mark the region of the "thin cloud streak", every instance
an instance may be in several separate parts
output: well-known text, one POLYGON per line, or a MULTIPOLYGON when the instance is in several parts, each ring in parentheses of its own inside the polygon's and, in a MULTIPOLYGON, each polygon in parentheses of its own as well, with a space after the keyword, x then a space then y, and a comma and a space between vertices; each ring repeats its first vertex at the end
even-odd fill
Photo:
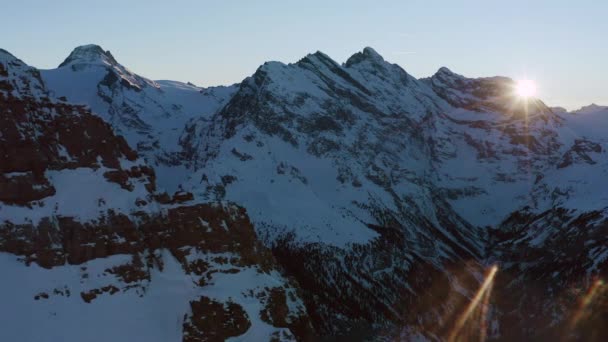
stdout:
POLYGON ((392 53, 395 55, 410 55, 417 54, 417 52, 413 51, 396 51, 392 53))

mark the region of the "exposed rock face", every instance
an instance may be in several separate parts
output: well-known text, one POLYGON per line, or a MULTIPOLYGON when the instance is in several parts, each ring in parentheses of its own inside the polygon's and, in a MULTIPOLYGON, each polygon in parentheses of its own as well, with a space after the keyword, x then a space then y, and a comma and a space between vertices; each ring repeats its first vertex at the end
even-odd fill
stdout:
POLYGON ((196 301, 190 302, 192 314, 184 323, 184 337, 183 341, 187 342, 194 341, 224 341, 228 338, 238 336, 243 334, 249 329, 251 324, 248 319, 246 312, 238 304, 232 303, 223 304, 211 300, 203 296, 200 300, 196 301))
POLYGON ((592 158, 592 154, 598 154, 602 153, 602 146, 597 143, 583 139, 576 139, 573 145, 564 155, 561 162, 557 167, 562 168, 567 167, 573 164, 586 163, 592 165, 598 163, 592 158))
MULTIPOLYGON (((197 247, 203 251, 214 253, 234 252, 243 259, 238 264, 244 266, 258 265, 267 270, 268 255, 264 256, 264 250, 258 242, 244 211, 236 207, 215 207, 207 205, 169 208, 164 215, 152 215, 142 212, 132 213, 131 217, 111 212, 92 223, 80 223, 69 217, 46 218, 35 226, 30 224, 16 225, 5 222, 2 231, 2 250, 22 256, 27 263, 34 262, 46 268, 67 264, 78 265, 91 260, 117 254, 130 254, 143 253, 147 250, 168 249, 179 260, 185 261, 188 254, 181 249, 186 246, 197 247), (223 225, 233 227, 232 229, 222 228, 223 225)), ((184 265, 188 271, 190 266, 184 265)))
MULTIPOLYGON (((466 292, 458 291, 453 285, 458 284, 471 289, 477 286, 476 275, 483 272, 483 267, 476 261, 480 259, 464 251, 452 256, 453 262, 430 261, 424 251, 406 252, 412 245, 401 231, 403 227, 377 227, 383 235, 368 245, 357 245, 348 250, 319 243, 299 244, 287 241, 279 241, 273 249, 276 258, 298 282, 303 290, 304 298, 316 330, 326 335, 344 339, 376 339, 380 334, 394 338, 399 333, 397 327, 407 326, 410 332, 439 335, 451 328, 452 321, 459 313, 458 309, 468 300, 466 292), (437 322, 437 317, 443 317, 444 321, 437 322)), ((432 250, 432 245, 427 245, 428 250, 432 250)))

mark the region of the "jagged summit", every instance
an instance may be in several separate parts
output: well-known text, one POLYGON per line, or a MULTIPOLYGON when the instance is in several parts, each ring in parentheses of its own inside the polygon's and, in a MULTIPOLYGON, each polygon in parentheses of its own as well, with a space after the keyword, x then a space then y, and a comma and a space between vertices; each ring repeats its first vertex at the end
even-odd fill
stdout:
POLYGON ((118 64, 117 62, 110 52, 111 51, 104 51, 99 45, 91 44, 76 47, 64 61, 59 66, 60 68, 67 65, 78 64, 92 64, 101 63, 110 65, 114 65, 118 64))
POLYGON ((383 57, 371 47, 365 47, 362 52, 358 52, 353 55, 346 61, 345 66, 348 67, 358 64, 364 61, 381 62, 385 61, 383 57))
POLYGON ((321 51, 315 51, 317 52, 308 54, 297 62, 296 65, 302 66, 308 64, 316 65, 339 66, 339 64, 329 56, 321 51))
MULTIPOLYGON (((94 73, 88 73, 89 81, 96 86, 99 84, 106 87, 111 87, 119 85, 127 89, 139 92, 144 88, 149 86, 157 90, 161 87, 153 81, 138 75, 116 61, 112 54, 98 45, 92 44, 77 46, 57 69, 46 70, 44 74, 47 83, 51 84, 53 88, 64 83, 60 81, 65 73, 78 72, 82 70, 96 69, 94 73)), ((74 93, 67 94, 65 89, 55 89, 55 91, 69 97, 74 97, 74 93)))
MULTIPOLYGON (((457 83, 461 84, 464 82, 469 82, 477 79, 475 78, 471 78, 463 75, 452 70, 445 66, 441 66, 431 77, 421 79, 431 82, 437 82, 447 84, 452 84, 457 83)), ((491 79, 495 77, 489 77, 487 78, 481 78, 484 79, 491 79)))
POLYGON ((383 58, 377 51, 370 47, 365 47, 363 51, 363 54, 370 57, 377 59, 382 59, 383 61, 383 58))
POLYGON ((456 73, 445 67, 441 67, 432 77, 420 79, 431 87, 437 95, 438 95, 451 105, 455 107, 464 108, 475 111, 484 112, 492 111, 516 115, 521 117, 525 113, 542 113, 546 114, 553 113, 543 102, 538 99, 529 100, 527 103, 522 101, 515 91, 515 81, 511 78, 502 76, 482 77, 467 77, 456 73))
POLYGON ((431 77, 436 77, 445 76, 454 77, 465 78, 464 76, 456 73, 449 69, 448 67, 442 66, 442 67, 438 69, 438 71, 431 77))
POLYGON ((450 82, 459 81, 466 81, 468 82, 473 81, 506 83, 512 83, 514 82, 511 78, 503 76, 476 77, 469 77, 455 72, 448 68, 444 66, 439 68, 437 72, 428 78, 424 78, 423 80, 435 80, 452 81, 450 82))
POLYGON ((452 74, 453 72, 447 67, 443 66, 438 69, 437 73, 448 73, 452 74))

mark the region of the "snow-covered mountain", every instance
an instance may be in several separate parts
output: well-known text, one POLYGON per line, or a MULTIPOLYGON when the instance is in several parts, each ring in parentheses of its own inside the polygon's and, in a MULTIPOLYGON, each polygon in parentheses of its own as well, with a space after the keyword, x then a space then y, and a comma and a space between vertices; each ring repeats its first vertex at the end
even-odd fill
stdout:
POLYGON ((236 89, 236 86, 208 88, 200 88, 190 84, 172 81, 153 81, 135 74, 117 62, 110 52, 96 45, 84 45, 76 48, 57 69, 42 70, 41 75, 51 94, 60 98, 66 98, 70 103, 85 104, 105 121, 111 124, 115 132, 123 136, 127 141, 161 176, 158 180, 160 187, 172 192, 177 190, 177 184, 173 181, 175 172, 188 173, 188 164, 184 163, 183 150, 179 138, 187 122, 195 118, 199 120, 209 117, 223 105, 236 89), (171 169, 171 174, 165 175, 167 169, 171 169))
MULTIPOLYGON (((81 318, 88 331, 95 331, 94 323, 113 309, 135 318, 147 311, 163 311, 138 320, 138 328, 160 340, 220 340, 233 335, 237 340, 396 339, 443 340, 454 336, 454 328, 491 264, 499 265, 485 325, 465 321, 468 333, 497 340, 566 338, 600 340, 608 333, 600 323, 608 291, 595 280, 608 277, 608 260, 606 180, 608 112, 596 104, 571 113, 546 106, 540 99, 517 97, 512 79, 497 77, 471 79, 443 68, 429 78, 418 80, 368 47, 341 64, 319 51, 293 63, 268 62, 238 85, 205 89, 174 81, 152 81, 130 71, 97 45, 78 46, 57 69, 37 71, 3 51, 0 67, 3 123, 1 140, 5 153, 0 181, 0 251, 16 282, 4 284, 6 294, 20 281, 42 278, 36 289, 23 287, 11 303, 22 310, 8 336, 16 336, 28 310, 34 310, 46 324, 25 339, 59 332, 74 310, 87 310, 81 318), (597 306, 577 309, 586 289, 596 285, 597 306), (80 297, 58 301, 46 289, 61 283, 55 290, 81 292, 80 297), (113 302, 115 291, 123 298, 113 302)), ((130 340, 122 328, 132 321, 120 315, 104 323, 116 325, 103 339, 130 340)), ((70 339, 90 338, 76 330, 70 339)))
POLYGON ((0 341, 29 341, 52 340, 76 341, 139 340, 153 341, 182 340, 186 341, 219 340, 235 336, 250 340, 291 339, 312 335, 312 329, 296 283, 284 277, 270 251, 261 244, 244 210, 231 203, 193 204, 188 193, 180 192, 172 196, 156 191, 155 172, 128 145, 123 137, 115 135, 110 126, 83 106, 74 105, 52 96, 38 70, 28 66, 5 51, 0 49, 0 242, 0 268, 4 275, 0 287, 0 341))

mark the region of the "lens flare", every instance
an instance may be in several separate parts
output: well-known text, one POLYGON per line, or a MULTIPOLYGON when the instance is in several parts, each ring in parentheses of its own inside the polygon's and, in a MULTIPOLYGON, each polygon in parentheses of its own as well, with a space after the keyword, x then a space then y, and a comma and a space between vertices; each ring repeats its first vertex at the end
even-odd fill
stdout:
POLYGON ((480 341, 485 341, 486 337, 487 337, 488 321, 488 316, 489 302, 491 295, 491 294, 493 287, 493 281, 492 281, 484 295, 481 312, 481 322, 480 341))
POLYGON ((596 279, 591 286, 587 292, 580 301, 580 305, 578 309, 574 315, 570 323, 570 327, 573 328, 575 327, 584 315, 588 306, 592 303, 592 301, 599 291, 605 285, 603 279, 596 279))
POLYGON ((469 321, 472 315, 479 306, 483 298, 483 300, 480 315, 484 315, 481 317, 481 336, 482 340, 485 339, 486 333, 486 322, 483 316, 487 315, 487 308, 489 304, 489 297, 491 292, 491 288, 493 284, 494 278, 499 268, 495 265, 490 268, 490 269, 484 281, 474 297, 457 321, 447 340, 451 342, 456 341, 467 321, 469 321))

